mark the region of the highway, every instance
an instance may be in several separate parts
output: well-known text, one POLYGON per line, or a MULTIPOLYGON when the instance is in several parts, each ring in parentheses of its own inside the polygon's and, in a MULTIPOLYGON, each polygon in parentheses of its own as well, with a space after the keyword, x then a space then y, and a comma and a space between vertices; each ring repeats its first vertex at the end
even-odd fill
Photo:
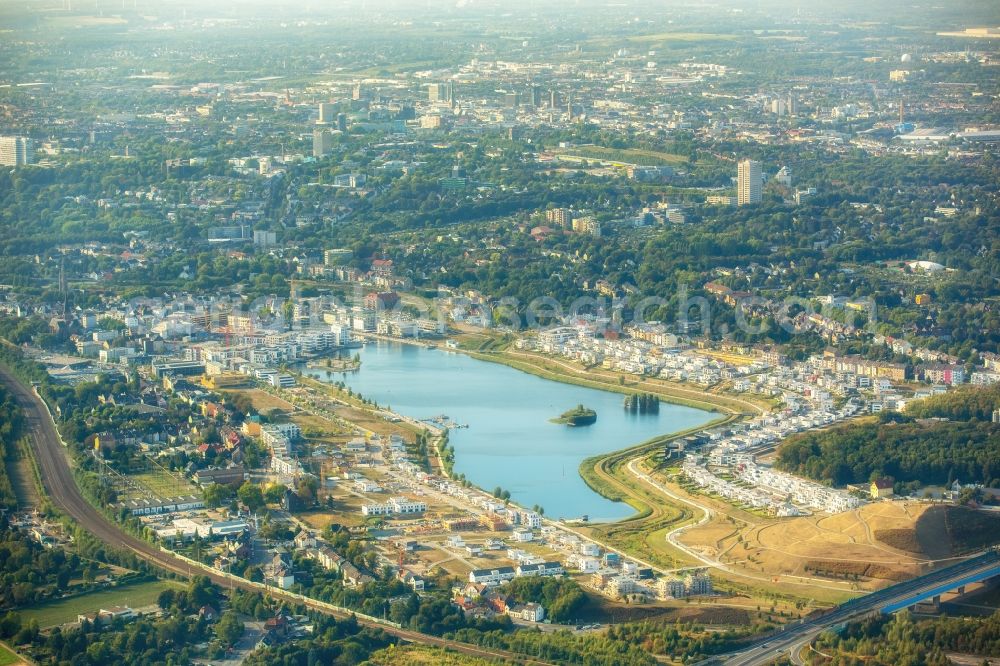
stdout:
POLYGON ((707 663, 723 663, 727 666, 761 666, 776 660, 779 656, 789 653, 795 656, 822 632, 854 619, 880 611, 883 607, 904 602, 917 595, 932 592, 943 585, 959 582, 971 576, 996 569, 1000 563, 1000 555, 995 551, 989 551, 984 554, 954 565, 849 601, 823 616, 790 625, 766 638, 761 639, 738 653, 714 658, 707 663))
MULTIPOLYGON (((166 571, 186 577, 204 575, 222 587, 235 587, 252 592, 261 592, 261 586, 246 579, 227 575, 208 566, 199 564, 158 548, 124 531, 95 508, 83 497, 71 472, 69 453, 62 445, 51 416, 43 401, 29 388, 25 386, 5 368, 0 365, 0 380, 14 395, 23 411, 31 444, 45 490, 52 503, 81 527, 106 544, 131 553, 143 560, 166 571)), ((356 615, 359 624, 378 628, 404 641, 434 646, 485 659, 500 659, 518 663, 543 664, 547 663, 502 650, 479 647, 404 629, 356 615)), ((273 588, 266 588, 269 596, 295 604, 302 604, 313 610, 342 619, 349 617, 351 613, 334 610, 331 605, 273 588)))

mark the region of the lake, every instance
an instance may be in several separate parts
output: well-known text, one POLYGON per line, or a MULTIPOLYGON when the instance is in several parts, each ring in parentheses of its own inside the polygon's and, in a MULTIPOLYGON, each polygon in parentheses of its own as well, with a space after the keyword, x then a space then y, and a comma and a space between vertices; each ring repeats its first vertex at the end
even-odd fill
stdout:
POLYGON ((588 457, 621 449, 659 435, 698 426, 716 418, 711 412, 661 402, 659 413, 642 415, 624 411, 622 394, 549 381, 499 364, 477 360, 460 353, 381 341, 357 350, 363 361, 359 373, 332 373, 314 369, 304 370, 308 375, 333 382, 343 381, 357 393, 406 416, 422 420, 446 414, 451 420, 470 427, 452 430, 449 438, 455 449, 455 473, 464 473, 467 479, 490 492, 497 485, 509 491, 513 500, 524 507, 543 506, 546 517, 575 519, 587 514, 591 521, 614 521, 635 513, 627 504, 610 501, 591 490, 578 474, 579 462, 588 457), (554 424, 549 421, 579 404, 597 410, 597 423, 579 428, 554 424))

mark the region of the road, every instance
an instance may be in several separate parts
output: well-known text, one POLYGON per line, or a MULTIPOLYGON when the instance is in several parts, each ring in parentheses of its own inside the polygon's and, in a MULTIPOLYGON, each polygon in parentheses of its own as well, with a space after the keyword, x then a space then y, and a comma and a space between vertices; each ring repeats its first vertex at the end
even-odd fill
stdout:
MULTIPOLYGON (((656 481, 648 475, 638 470, 635 465, 643 458, 639 457, 630 460, 626 466, 627 470, 638 479, 675 501, 686 504, 702 512, 704 516, 695 522, 689 522, 668 532, 665 537, 671 545, 706 566, 719 569, 735 576, 766 582, 773 582, 773 577, 756 575, 735 568, 719 560, 706 556, 681 542, 679 537, 687 530, 707 524, 716 515, 711 507, 697 503, 675 493, 656 481)), ((849 587, 833 585, 823 579, 787 574, 783 574, 782 579, 786 584, 801 585, 824 588, 840 592, 851 592, 849 587)))
MULTIPOLYGON (((52 503, 81 527, 106 544, 116 547, 166 571, 186 577, 204 575, 222 587, 235 587, 252 592, 260 592, 259 587, 247 580, 228 576, 210 567, 194 564, 171 553, 162 551, 150 544, 124 531, 90 504, 82 495, 71 472, 69 454, 62 444, 48 409, 39 397, 4 368, 0 366, 0 380, 14 395, 23 411, 32 449, 36 458, 44 488, 52 503)), ((486 659, 502 659, 514 662, 534 664, 548 663, 501 650, 483 648, 391 626, 357 617, 359 624, 378 628, 405 641, 439 647, 486 659)), ((269 588, 270 596, 295 604, 303 603, 311 609, 343 619, 351 614, 332 611, 327 605, 314 601, 306 601, 277 589, 269 588)))
POLYGON ((861 598, 855 599, 818 618, 788 625, 779 632, 756 642, 739 653, 711 660, 712 663, 723 663, 727 666, 762 666, 775 660, 783 654, 791 654, 794 660, 799 659, 802 652, 822 632, 844 623, 878 611, 889 604, 906 601, 917 594, 929 592, 942 585, 959 581, 966 577, 997 568, 999 558, 997 552, 990 552, 969 560, 884 589, 861 598))

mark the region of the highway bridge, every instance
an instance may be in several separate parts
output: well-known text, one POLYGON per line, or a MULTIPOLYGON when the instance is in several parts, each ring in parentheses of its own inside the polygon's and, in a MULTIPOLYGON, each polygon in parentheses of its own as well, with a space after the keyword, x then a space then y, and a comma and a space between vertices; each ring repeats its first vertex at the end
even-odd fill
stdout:
POLYGON ((928 600, 939 601, 941 595, 949 592, 956 591, 960 594, 964 593, 966 586, 985 581, 996 576, 1000 576, 1000 562, 982 570, 972 573, 957 580, 953 579, 935 587, 919 591, 908 597, 883 606, 879 609, 882 614, 890 614, 928 600))
POLYGON ((763 666, 789 652, 796 661, 798 651, 807 646, 822 632, 873 614, 889 614, 925 601, 938 598, 944 593, 956 590, 963 590, 965 586, 1000 576, 1000 552, 993 548, 979 555, 950 566, 849 601, 821 616, 787 625, 777 632, 755 642, 738 652, 706 660, 700 664, 724 664, 728 666, 763 666))

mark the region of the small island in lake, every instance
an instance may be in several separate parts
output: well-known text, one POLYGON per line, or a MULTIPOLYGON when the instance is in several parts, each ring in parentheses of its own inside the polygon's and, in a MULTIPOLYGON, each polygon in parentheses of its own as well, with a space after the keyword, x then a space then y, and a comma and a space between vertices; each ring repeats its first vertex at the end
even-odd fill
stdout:
POLYGON ((585 407, 581 404, 575 408, 563 413, 559 418, 551 420, 552 422, 572 426, 581 426, 590 425, 596 422, 597 416, 596 411, 585 407))

